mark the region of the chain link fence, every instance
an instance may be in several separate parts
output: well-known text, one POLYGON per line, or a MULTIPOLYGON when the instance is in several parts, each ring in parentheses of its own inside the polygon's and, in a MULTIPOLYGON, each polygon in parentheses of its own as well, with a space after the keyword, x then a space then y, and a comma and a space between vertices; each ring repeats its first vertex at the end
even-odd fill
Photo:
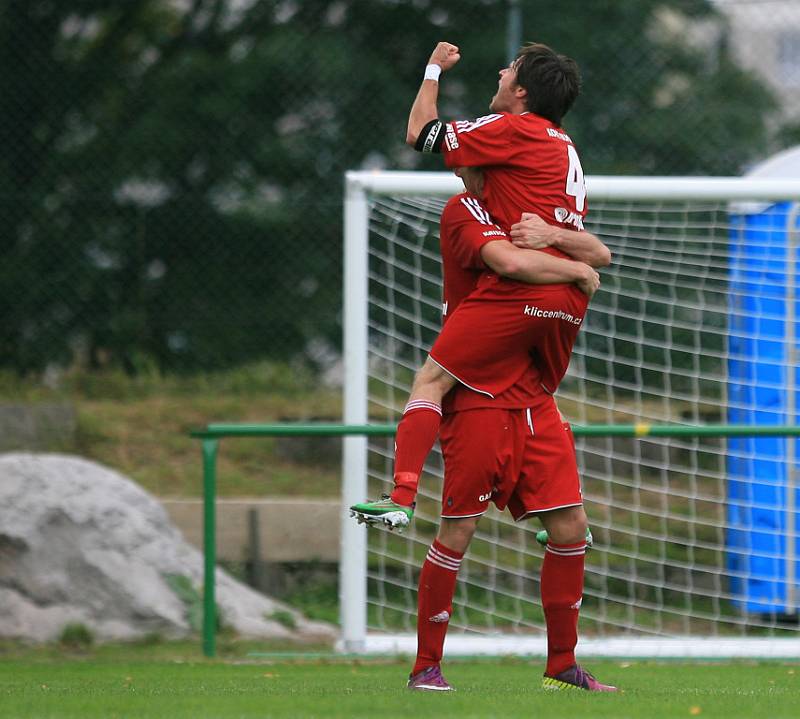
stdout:
POLYGON ((580 61, 585 90, 564 124, 580 148, 587 174, 739 174, 755 162, 800 140, 800 4, 786 0, 565 0, 557 4, 536 0, 281 0, 125 0, 7 0, 0 9, 0 141, 0 369, 32 374, 53 366, 122 367, 133 374, 145 366, 171 372, 220 369, 259 360, 304 357, 326 363, 340 348, 342 201, 343 173, 350 168, 442 169, 437 158, 422 158, 404 145, 406 117, 428 55, 439 39, 459 43, 464 59, 442 82, 442 118, 484 115, 517 28, 522 40, 543 41, 580 61))

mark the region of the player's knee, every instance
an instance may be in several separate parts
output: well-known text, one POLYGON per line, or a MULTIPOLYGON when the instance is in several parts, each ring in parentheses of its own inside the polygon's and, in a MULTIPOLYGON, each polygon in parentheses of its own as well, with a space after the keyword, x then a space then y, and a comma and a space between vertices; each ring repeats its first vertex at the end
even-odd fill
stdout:
POLYGON ((570 543, 577 543, 584 540, 585 538, 588 527, 588 520, 585 513, 581 510, 580 514, 575 517, 571 526, 571 533, 573 538, 570 541, 570 543))
POLYGON ((479 517, 469 517, 467 518, 449 519, 443 518, 438 535, 438 540, 445 546, 457 552, 464 553, 468 547, 476 529, 479 517))
POLYGON ((435 363, 428 359, 416 374, 413 384, 412 393, 416 396, 422 394, 426 396, 431 395, 435 397, 441 397, 451 389, 455 382, 451 376, 435 363))
POLYGON ((576 544, 584 540, 588 526, 588 520, 582 507, 571 507, 563 510, 556 510, 548 517, 543 517, 543 523, 548 531, 550 541, 559 544, 576 544))

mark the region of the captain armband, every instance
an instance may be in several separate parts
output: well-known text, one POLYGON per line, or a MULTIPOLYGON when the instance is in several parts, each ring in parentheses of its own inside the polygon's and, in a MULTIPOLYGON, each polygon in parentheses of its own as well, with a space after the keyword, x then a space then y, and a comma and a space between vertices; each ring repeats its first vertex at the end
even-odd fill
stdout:
POLYGON ((424 153, 440 153, 445 133, 445 127, 443 121, 436 119, 427 123, 422 129, 419 134, 415 144, 415 150, 424 153))

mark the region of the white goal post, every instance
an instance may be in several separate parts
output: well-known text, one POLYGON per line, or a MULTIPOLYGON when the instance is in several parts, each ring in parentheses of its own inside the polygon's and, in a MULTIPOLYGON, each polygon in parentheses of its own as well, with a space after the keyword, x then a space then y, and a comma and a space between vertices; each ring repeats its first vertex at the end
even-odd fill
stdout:
MULTIPOLYGON (((800 180, 693 177, 588 177, 587 229, 599 235, 613 251, 612 265, 601 272, 602 286, 590 306, 569 371, 556 396, 561 410, 574 425, 796 425, 800 387, 798 309, 800 180)), ((800 490, 795 438, 750 436, 598 437, 577 435, 577 449, 588 513, 597 546, 588 554, 579 651, 581 655, 674 657, 799 656, 800 490)), ((347 172, 344 218, 344 423, 354 425, 399 421, 412 379, 439 328, 440 300, 437 218, 447 198, 463 189, 450 172, 347 172)), ((416 578, 438 522, 442 467, 438 447, 427 461, 413 525, 405 535, 365 529, 347 516, 346 507, 391 488, 393 440, 352 435, 344 439, 340 589, 343 651, 415 653, 416 578)), ((537 583, 541 551, 533 538, 537 523, 514 524, 509 515, 490 510, 481 523, 460 572, 445 654, 545 654, 545 637, 537 583)))

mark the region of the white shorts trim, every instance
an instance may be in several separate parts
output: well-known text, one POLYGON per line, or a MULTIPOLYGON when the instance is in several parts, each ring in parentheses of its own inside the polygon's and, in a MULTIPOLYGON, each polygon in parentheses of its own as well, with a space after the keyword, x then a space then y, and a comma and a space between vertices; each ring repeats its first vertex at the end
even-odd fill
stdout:
POLYGON ((437 362, 434 358, 429 355, 428 354, 428 358, 449 375, 454 378, 457 382, 471 390, 481 394, 483 394, 493 399, 494 399, 494 395, 488 392, 474 387, 468 384, 451 372, 445 367, 441 363, 437 362))
POLYGON ((482 512, 464 515, 439 515, 443 519, 454 519, 476 517, 483 516, 487 510, 482 511, 482 512))
POLYGON ((580 502, 576 503, 573 503, 540 509, 534 510, 530 510, 514 521, 519 522, 526 520, 532 516, 545 512, 552 511, 559 509, 577 506, 582 506, 584 502, 580 502))

